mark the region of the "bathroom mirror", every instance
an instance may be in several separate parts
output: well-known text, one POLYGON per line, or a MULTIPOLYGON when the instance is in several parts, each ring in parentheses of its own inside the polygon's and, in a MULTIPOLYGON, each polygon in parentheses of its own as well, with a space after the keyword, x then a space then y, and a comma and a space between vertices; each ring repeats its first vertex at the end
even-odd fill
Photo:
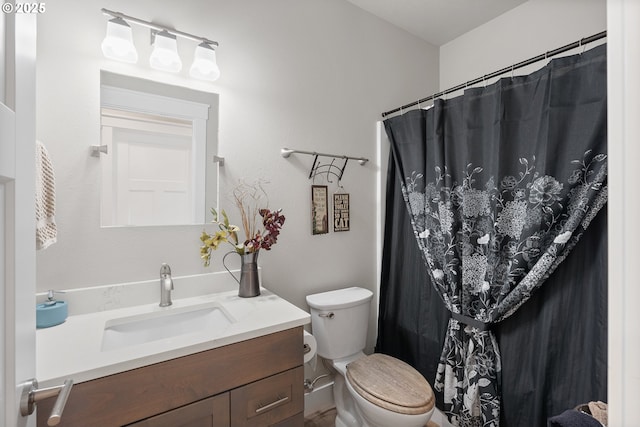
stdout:
POLYGON ((218 167, 216 163, 218 124, 218 95, 152 81, 101 71, 100 106, 101 146, 94 149, 94 155, 100 156, 102 178, 101 189, 101 227, 125 226, 156 226, 202 224, 210 207, 217 207, 217 183, 218 167))

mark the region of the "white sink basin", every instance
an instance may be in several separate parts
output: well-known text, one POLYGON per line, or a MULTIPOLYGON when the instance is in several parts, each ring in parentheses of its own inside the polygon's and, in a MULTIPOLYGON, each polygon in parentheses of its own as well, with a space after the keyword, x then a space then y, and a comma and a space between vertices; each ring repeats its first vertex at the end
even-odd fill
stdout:
POLYGON ((150 342, 208 330, 214 332, 220 332, 227 328, 234 320, 218 303, 207 303, 186 307, 168 308, 148 313, 108 320, 105 324, 101 350, 107 351, 150 342))

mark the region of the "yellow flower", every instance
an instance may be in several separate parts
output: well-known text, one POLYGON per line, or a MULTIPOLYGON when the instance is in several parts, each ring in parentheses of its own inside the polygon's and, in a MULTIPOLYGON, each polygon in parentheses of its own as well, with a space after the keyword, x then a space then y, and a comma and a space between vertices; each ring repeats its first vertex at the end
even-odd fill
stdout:
POLYGON ((201 258, 203 259, 205 266, 208 266, 210 262, 211 250, 217 250, 221 242, 228 242, 227 238, 227 234, 223 231, 218 231, 214 234, 210 235, 205 232, 203 232, 200 238, 203 244, 200 249, 201 258))
POLYGON ((222 231, 218 231, 212 236, 210 246, 216 249, 217 249, 220 243, 223 242, 227 242, 226 233, 222 231))

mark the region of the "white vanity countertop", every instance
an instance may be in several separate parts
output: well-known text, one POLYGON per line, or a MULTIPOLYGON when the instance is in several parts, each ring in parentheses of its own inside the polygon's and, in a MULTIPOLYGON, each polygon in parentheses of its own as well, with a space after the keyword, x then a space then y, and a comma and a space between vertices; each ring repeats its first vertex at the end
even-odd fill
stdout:
POLYGON ((304 325, 310 322, 310 314, 261 287, 261 295, 253 298, 239 298, 235 290, 173 300, 173 306, 161 308, 157 302, 135 306, 69 316, 63 324, 45 329, 38 329, 36 333, 36 372, 40 387, 60 385, 67 377, 78 383, 175 358, 223 346, 304 325), (204 303, 219 303, 234 322, 221 331, 206 330, 107 351, 101 350, 104 327, 106 322, 112 319, 165 310, 170 310, 204 303))

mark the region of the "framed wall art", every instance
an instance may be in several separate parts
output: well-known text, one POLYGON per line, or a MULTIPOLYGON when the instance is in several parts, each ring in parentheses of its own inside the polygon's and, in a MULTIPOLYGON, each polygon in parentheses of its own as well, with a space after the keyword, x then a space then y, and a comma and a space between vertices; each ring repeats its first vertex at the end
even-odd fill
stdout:
POLYGON ((334 199, 333 224, 334 222, 334 232, 349 231, 350 227, 349 206, 349 193, 335 193, 333 197, 334 199))
POLYGON ((328 191, 326 185, 312 185, 311 203, 312 213, 312 235, 321 234, 325 234, 329 232, 328 221, 328 191))

